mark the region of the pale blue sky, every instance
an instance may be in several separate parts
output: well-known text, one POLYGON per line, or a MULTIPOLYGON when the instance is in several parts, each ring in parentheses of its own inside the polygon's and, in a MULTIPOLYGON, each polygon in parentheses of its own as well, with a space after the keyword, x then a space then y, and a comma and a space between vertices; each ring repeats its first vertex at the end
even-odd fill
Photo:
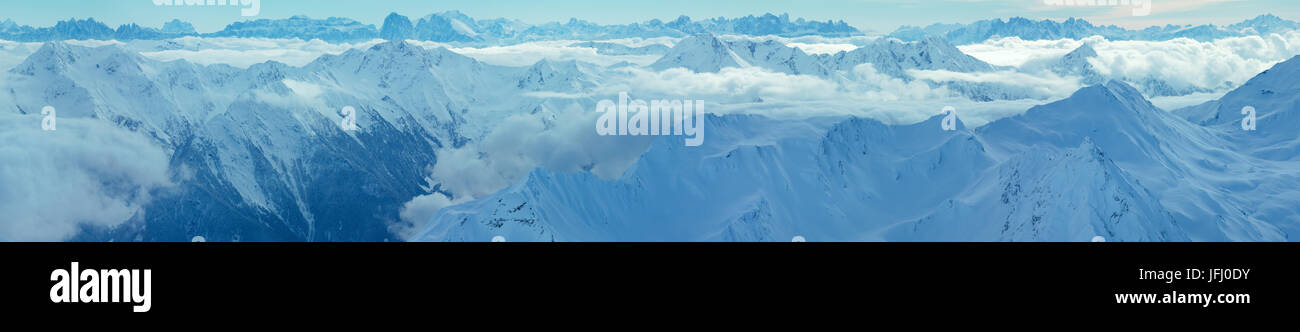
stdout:
MULTIPOLYGON (((1020 16, 1038 19, 1081 17, 1097 23, 1139 27, 1168 24, 1233 23, 1265 13, 1272 13, 1287 19, 1300 20, 1300 4, 1293 0, 1153 0, 1153 10, 1149 16, 1135 17, 1128 14, 1128 8, 1095 7, 1051 7, 1043 5, 1043 0, 666 0, 363 0, 261 0, 261 14, 254 18, 283 18, 300 14, 318 18, 333 16, 347 17, 378 26, 389 12, 397 12, 414 18, 435 12, 455 9, 477 18, 515 18, 531 23, 566 21, 571 17, 607 24, 637 22, 657 18, 667 20, 683 14, 696 18, 724 16, 731 17, 770 12, 818 20, 843 20, 861 29, 888 32, 902 25, 927 25, 933 23, 966 23, 981 19, 1020 16)), ((192 22, 201 33, 215 31, 234 21, 249 19, 241 16, 237 7, 158 7, 150 0, 7 0, 0 4, 0 19, 11 18, 20 24, 48 26, 61 19, 93 17, 114 26, 130 22, 156 27, 173 17, 192 22)))

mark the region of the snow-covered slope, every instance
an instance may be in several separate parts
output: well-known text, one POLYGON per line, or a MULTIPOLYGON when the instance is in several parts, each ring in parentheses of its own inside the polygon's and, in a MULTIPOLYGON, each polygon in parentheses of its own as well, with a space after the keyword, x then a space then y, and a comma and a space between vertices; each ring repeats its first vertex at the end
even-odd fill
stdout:
POLYGON ((427 241, 485 241, 499 235, 511 241, 787 241, 796 235, 815 241, 934 241, 1087 241, 1098 235, 1113 241, 1265 241, 1288 240, 1298 230, 1295 216, 1300 196, 1273 183, 1298 184, 1297 172, 1282 165, 1242 155, 1213 129, 1198 126, 1150 105, 1132 86, 1110 82, 1082 89, 1069 98, 970 131, 959 123, 954 131, 942 130, 943 115, 916 124, 893 126, 858 118, 790 121, 735 115, 707 118, 711 136, 700 148, 684 148, 678 138, 659 138, 632 168, 617 179, 602 179, 586 172, 566 173, 538 169, 512 187, 474 201, 444 209, 428 223, 415 239, 427 241))
POLYGON ((1187 241, 1188 237, 1148 190, 1142 186, 1140 180, 1123 170, 1088 138, 1079 147, 1067 149, 1036 147, 1019 153, 986 175, 976 187, 982 188, 959 196, 940 205, 934 213, 905 226, 892 229, 890 234, 894 236, 935 241, 959 241, 976 239, 1006 241, 1086 241, 1100 235, 1110 241, 1187 241))
POLYGON ((1296 132, 1300 125, 1300 79, 1300 55, 1281 63, 1249 80, 1240 87, 1228 93, 1217 100, 1175 111, 1190 120, 1222 131, 1224 135, 1255 156, 1272 160, 1300 160, 1300 136, 1296 132), (1249 115, 1242 112, 1248 106, 1255 110, 1254 131, 1243 130, 1243 120, 1249 115))
POLYGON ((887 225, 890 220, 914 215, 914 207, 932 204, 960 188, 982 161, 980 144, 963 131, 940 135, 926 135, 938 126, 939 118, 912 126, 891 128, 871 120, 816 119, 811 121, 778 121, 756 116, 707 117, 710 138, 700 148, 684 148, 680 139, 666 138, 658 140, 633 168, 616 180, 603 180, 589 173, 558 173, 539 169, 504 191, 466 204, 445 208, 418 237, 423 240, 485 241, 499 234, 511 241, 580 241, 603 240, 653 241, 788 241, 796 234, 816 239, 882 239, 866 233, 887 225), (904 146, 889 146, 887 141, 908 141, 904 146))
POLYGON ((155 198, 144 214, 121 228, 88 230, 83 239, 152 240, 186 240, 198 234, 215 241, 247 240, 374 240, 397 239, 387 224, 396 220, 402 203, 427 192, 419 181, 437 161, 433 152, 442 147, 457 147, 482 135, 485 128, 509 115, 554 106, 521 95, 538 91, 571 92, 589 88, 600 81, 588 75, 593 65, 576 62, 555 63, 544 61, 530 67, 499 67, 485 64, 442 48, 428 50, 399 41, 322 57, 300 68, 269 61, 243 69, 223 65, 203 66, 182 61, 158 62, 115 45, 90 48, 56 42, 47 44, 6 75, 0 111, 37 115, 46 104, 56 108, 60 118, 97 118, 152 138, 167 151, 179 188, 155 198), (344 106, 354 107, 358 130, 346 132, 341 124, 344 106))
POLYGON ((1239 153, 1239 147, 1221 137, 1217 131, 1193 124, 1151 105, 1131 86, 1113 82, 1085 88, 1068 99, 1031 109, 1024 114, 994 122, 979 129, 980 135, 988 140, 992 151, 1014 154, 1032 145, 1046 145, 1059 149, 1074 148, 1090 140, 1112 161, 1160 199, 1161 208, 1172 214, 1182 228, 1198 230, 1188 232, 1188 237, 1195 240, 1285 240, 1287 235, 1279 230, 1285 218, 1278 215, 1258 216, 1260 189, 1267 181, 1296 182, 1295 178, 1288 179, 1262 170, 1279 166, 1239 153))
POLYGON ((673 68, 683 68, 698 72, 717 72, 723 68, 730 67, 747 67, 752 65, 730 48, 728 44, 711 34, 700 34, 682 40, 660 59, 649 67, 653 69, 662 70, 673 68))

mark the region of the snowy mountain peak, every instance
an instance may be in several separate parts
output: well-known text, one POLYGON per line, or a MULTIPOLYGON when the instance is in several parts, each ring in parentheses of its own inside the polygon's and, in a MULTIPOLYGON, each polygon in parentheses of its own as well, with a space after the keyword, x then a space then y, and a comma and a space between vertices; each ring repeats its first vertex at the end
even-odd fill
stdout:
POLYGON ((1224 27, 1211 24, 1194 26, 1186 25, 1176 25, 1156 26, 1138 30, 1131 30, 1113 25, 1097 26, 1083 19, 1071 18, 1064 21, 1043 20, 1037 21, 1020 17, 1013 17, 1007 20, 999 19, 982 20, 963 25, 936 26, 921 28, 904 26, 888 36, 907 40, 915 40, 928 36, 941 36, 955 44, 964 45, 982 42, 993 38, 1016 37, 1026 40, 1082 39, 1093 36, 1102 36, 1109 40, 1170 40, 1180 38, 1188 38, 1200 41, 1209 41, 1226 37, 1256 35, 1263 35, 1300 29, 1300 23, 1279 18, 1272 15, 1263 15, 1254 19, 1224 27))
POLYGON ((711 34, 705 33, 695 35, 681 41, 658 61, 649 67, 653 69, 660 70, 672 68, 684 68, 697 72, 717 72, 726 67, 760 67, 776 72, 799 75, 803 74, 824 77, 832 76, 833 71, 828 68, 821 57, 809 55, 800 49, 788 46, 778 41, 769 39, 761 42, 745 39, 733 41, 723 41, 711 34))
POLYGON ((1067 59, 1084 59, 1097 56, 1098 54, 1095 50, 1090 43, 1085 42, 1084 44, 1069 53, 1064 57, 1067 59))
POLYGON ((73 18, 65 21, 59 21, 52 29, 55 35, 62 36, 66 39, 84 39, 107 40, 114 39, 115 31, 107 25, 92 18, 81 20, 73 18))
POLYGON ((902 78, 911 77, 905 72, 910 69, 933 70, 944 70, 960 72, 981 72, 993 70, 993 66, 983 61, 966 54, 952 44, 940 37, 929 36, 915 42, 907 42, 892 38, 882 38, 869 45, 849 51, 842 51, 828 58, 827 63, 828 67, 843 71, 849 71, 860 64, 869 63, 873 64, 876 70, 891 76, 902 78))
POLYGON ((381 58, 396 61, 419 61, 435 67, 448 60, 455 63, 472 64, 478 63, 475 59, 459 54, 441 46, 431 49, 426 49, 406 42, 402 40, 393 40, 377 44, 362 52, 347 52, 343 55, 359 56, 369 58, 381 58))
POLYGON ((716 50, 725 49, 726 47, 725 43, 719 39, 714 35, 710 33, 699 33, 691 36, 683 40, 676 45, 681 46, 686 46, 686 48, 701 49, 709 49, 716 50))
POLYGON ((1266 13, 1260 15, 1256 17, 1242 22, 1237 24, 1257 24, 1276 23, 1288 21, 1281 18, 1270 13, 1266 13))
POLYGON ((377 44, 368 49, 370 51, 380 53, 411 55, 415 53, 418 53, 424 49, 412 45, 402 40, 393 40, 377 44))
POLYGON ((380 32, 380 38, 387 40, 402 40, 413 39, 415 36, 414 26, 408 17, 399 14, 394 12, 388 15, 385 19, 380 32))
POLYGON ((69 75, 70 70, 84 71, 89 70, 111 75, 120 73, 128 70, 134 73, 140 73, 140 65, 150 61, 136 53, 128 51, 117 45, 108 45, 91 48, 92 47, 77 46, 55 41, 46 43, 39 49, 10 72, 28 76, 36 75, 40 73, 50 73, 56 75, 69 75))
POLYGON ((456 12, 454 13, 430 14, 420 19, 415 26, 415 39, 442 42, 476 42, 484 40, 472 25, 477 23, 462 14, 456 12))
POLYGON ((697 72, 717 72, 726 67, 746 67, 750 65, 729 48, 727 44, 710 33, 703 33, 694 35, 679 42, 667 54, 650 66, 652 69, 661 70, 672 68, 685 68, 697 72))
POLYGON ((1117 161, 1133 163, 1168 163, 1179 158, 1169 152, 1171 144, 1183 149, 1201 149, 1194 142, 1205 142, 1209 140, 1204 133, 1191 128, 1190 124, 1152 105, 1134 88, 1117 80, 1083 88, 1069 97, 1059 101, 1031 108, 1023 114, 995 121, 977 129, 982 136, 994 142, 1001 142, 998 147, 1016 151, 1023 142, 1033 142, 1037 145, 1047 145, 1062 149, 1077 147, 1086 139, 1090 139, 1117 161), (1176 141, 1169 141, 1173 137, 1181 137, 1176 141))
POLYGON ((1283 19, 1270 13, 1258 16, 1252 19, 1228 26, 1230 30, 1253 34, 1261 34, 1279 32, 1300 29, 1300 22, 1283 19))
POLYGON ((1154 110, 1154 106, 1144 97, 1140 91, 1128 84, 1120 81, 1113 80, 1109 80, 1104 83, 1083 88, 1073 94, 1070 98, 1074 98, 1104 101, 1108 103, 1112 101, 1129 109, 1138 110, 1154 110))
POLYGON ((378 32, 374 25, 365 24, 348 18, 332 17, 325 19, 315 19, 302 15, 297 15, 287 19, 262 19, 236 22, 229 25, 222 30, 208 35, 218 37, 237 37, 284 38, 296 38, 304 40, 318 39, 331 42, 347 42, 371 40, 377 36, 378 32))
MULTIPOLYGON (((88 57, 89 55, 85 48, 71 46, 64 42, 58 41, 46 43, 39 49, 17 66, 10 71, 14 73, 28 75, 34 75, 38 70, 51 71, 59 71, 65 69, 69 66, 75 64, 82 59, 88 57)), ((114 46, 107 46, 106 50, 111 50, 114 46)))
POLYGON ((550 91, 576 93, 595 86, 595 82, 591 82, 590 75, 581 68, 583 64, 579 64, 576 60, 558 61, 544 59, 527 68, 517 83, 517 88, 528 91, 550 91))
POLYGON ((162 33, 173 34, 180 34, 184 35, 193 34, 197 33, 194 27, 191 23, 179 20, 180 19, 174 19, 164 24, 161 30, 162 33))
POLYGON ((1120 122, 1136 122, 1128 125, 1141 125, 1150 126, 1150 123, 1135 123, 1150 121, 1154 115, 1165 113, 1149 102, 1139 90, 1121 81, 1109 80, 1104 83, 1082 88, 1064 100, 1057 102, 1072 104, 1076 107, 1059 107, 1054 109, 1063 110, 1069 109, 1075 112, 1082 112, 1087 113, 1086 117, 1107 117, 1120 122))
POLYGON ((454 10, 449 10, 442 12, 437 15, 441 16, 456 19, 465 22, 471 22, 476 21, 469 16, 458 10, 452 9, 454 10))
POLYGON ((1099 73, 1089 61, 1090 58, 1098 57, 1098 55, 1094 48, 1088 43, 1084 43, 1083 45, 1065 55, 1055 63, 1051 65, 1050 70, 1059 75, 1064 76, 1078 76, 1082 78, 1081 83, 1093 85, 1104 83, 1105 78, 1099 73))

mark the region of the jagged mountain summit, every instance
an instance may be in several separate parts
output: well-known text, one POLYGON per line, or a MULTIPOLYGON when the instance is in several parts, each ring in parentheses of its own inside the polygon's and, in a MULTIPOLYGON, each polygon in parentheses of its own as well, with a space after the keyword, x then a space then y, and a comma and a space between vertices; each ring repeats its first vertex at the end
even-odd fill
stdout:
POLYGON ((217 37, 295 38, 305 40, 318 39, 331 42, 343 42, 371 40, 379 35, 374 25, 363 24, 351 19, 335 17, 324 19, 314 19, 301 15, 284 19, 262 19, 232 23, 222 30, 204 36, 217 37))
POLYGON ((195 35, 192 31, 188 32, 183 27, 189 23, 174 21, 163 29, 141 26, 133 23, 122 25, 115 29, 101 22, 91 18, 83 20, 74 18, 60 22, 51 27, 35 28, 28 26, 20 26, 8 20, 0 25, 0 40, 6 40, 24 42, 37 42, 67 40, 149 40, 167 39, 195 35))

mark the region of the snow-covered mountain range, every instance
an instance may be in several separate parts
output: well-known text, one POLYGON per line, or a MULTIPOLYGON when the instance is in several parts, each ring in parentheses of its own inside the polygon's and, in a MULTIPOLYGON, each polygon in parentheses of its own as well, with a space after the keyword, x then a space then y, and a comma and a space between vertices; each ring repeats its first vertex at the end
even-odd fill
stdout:
MULTIPOLYGON (((319 39, 330 42, 355 42, 379 38, 389 40, 402 39, 482 45, 500 45, 543 40, 595 40, 627 38, 684 37, 700 33, 792 37, 806 36, 843 37, 863 35, 864 32, 841 21, 811 21, 800 18, 792 20, 787 14, 694 20, 684 15, 667 22, 658 19, 625 25, 602 25, 574 18, 566 22, 553 22, 535 25, 503 18, 476 19, 455 10, 422 16, 415 20, 394 12, 377 26, 342 17, 320 19, 298 16, 282 19, 262 19, 234 22, 218 32, 198 33, 188 23, 172 20, 159 29, 135 24, 124 24, 115 29, 91 18, 62 20, 52 27, 34 27, 15 24, 10 19, 0 23, 0 39, 16 41, 94 40, 157 40, 184 36, 243 37, 319 39)), ((1272 34, 1300 30, 1300 23, 1265 13, 1255 18, 1229 25, 1165 25, 1133 30, 1111 25, 1098 26, 1082 19, 1072 18, 1062 21, 1019 18, 982 20, 967 24, 933 24, 925 27, 903 26, 886 36, 904 41, 919 41, 934 37, 943 38, 956 45, 979 43, 993 38, 1018 37, 1025 40, 1081 39, 1099 35, 1110 40, 1141 40, 1156 41, 1180 38, 1207 41, 1228 37, 1272 34)))
POLYGON ((223 65, 203 66, 182 61, 158 62, 112 45, 90 48, 51 42, 6 74, 5 109, 20 114, 38 114, 46 104, 57 109, 61 118, 91 118, 109 122, 151 138, 170 156, 171 177, 182 178, 178 187, 159 194, 134 221, 113 229, 93 229, 81 234, 89 239, 178 240, 201 234, 210 240, 368 240, 393 239, 386 224, 397 219, 399 204, 425 191, 419 187, 428 167, 436 163, 435 149, 460 145, 499 115, 492 110, 545 109, 548 103, 516 96, 521 92, 570 83, 581 88, 581 75, 559 81, 554 75, 580 75, 572 66, 540 64, 527 69, 490 66, 444 49, 427 50, 401 42, 382 43, 366 49, 325 56, 301 68, 269 62, 242 69, 223 65), (345 131, 340 125, 345 105, 355 108, 358 131, 345 131))
POLYGON ((1026 40, 1082 39, 1093 36, 1101 36, 1111 40, 1140 40, 1155 41, 1188 38, 1199 41, 1208 41, 1228 37, 1258 35, 1265 35, 1300 29, 1300 22, 1283 19, 1271 14, 1265 14, 1248 20, 1227 26, 1209 25, 1174 25, 1156 26, 1138 30, 1133 30, 1111 25, 1097 26, 1083 19, 1071 18, 1064 21, 1042 20, 1033 20, 1020 17, 1013 17, 1007 20, 999 19, 982 20, 968 24, 935 24, 924 27, 904 26, 888 35, 903 40, 918 40, 935 36, 942 37, 957 45, 979 43, 993 38, 1008 37, 1017 37, 1026 40))
MULTIPOLYGON (((788 241, 796 235, 814 241, 1087 241, 1098 235, 1112 241, 1287 241, 1300 231, 1300 142, 1293 128, 1300 128, 1300 57, 1281 62, 1211 102, 1171 111, 1158 108, 1147 98, 1210 92, 1214 89, 1170 83, 1160 76, 1129 75, 1105 66, 1102 57, 1126 56, 1086 41, 1031 66, 994 65, 962 51, 952 37, 837 39, 856 43, 832 52, 813 52, 796 36, 843 37, 860 33, 841 22, 812 22, 773 15, 604 26, 582 21, 533 25, 505 19, 476 20, 456 11, 415 19, 391 14, 380 29, 344 18, 245 21, 200 37, 188 23, 174 20, 159 30, 130 25, 112 29, 91 19, 40 29, 0 22, 0 35, 47 43, 0 43, 0 50, 35 49, 4 72, 0 84, 0 136, 14 141, 0 157, 17 166, 0 173, 0 208, 55 205, 70 190, 102 197, 68 210, 114 213, 18 213, 27 222, 0 224, 0 238, 16 240, 183 241, 199 235, 210 241, 485 241, 501 235, 512 241, 788 241), (595 104, 624 92, 650 99, 709 98, 704 146, 685 147, 681 137, 603 137, 592 132, 595 104), (269 60, 244 67, 159 57, 169 51, 201 59, 206 46, 237 44, 245 37, 362 41, 293 65, 269 60), (545 54, 525 65, 504 65, 485 60, 508 47, 482 45, 516 45, 545 54), (1059 95, 1044 93, 1040 83, 1019 81, 1037 69, 1070 89, 1059 95), (554 49, 605 58, 653 60, 609 65, 557 57, 554 49), (964 103, 954 119, 935 112, 947 102, 964 103), (1254 108, 1257 130, 1242 129, 1245 106, 1254 108), (48 110, 57 110, 60 130, 42 130, 48 110), (68 226, 35 235, 22 232, 42 223, 68 226), (136 42, 75 42, 82 37, 136 42), (981 108, 1019 108, 983 114, 981 108), (81 187, 51 186, 58 179, 81 187)), ((1265 16, 1233 27, 1238 31, 1277 32, 1292 26, 1265 16)))
MULTIPOLYGON (((824 241, 1088 241, 1097 235, 1113 241, 1286 241, 1300 230, 1298 216, 1300 169, 1293 159, 1270 158, 1233 139, 1242 134, 1229 127, 1201 126, 1150 105, 1136 89, 1122 83, 1108 82, 1082 89, 1070 97, 976 129, 943 130, 943 115, 913 125, 888 125, 862 118, 820 118, 797 122, 774 120, 759 116, 710 116, 707 124, 714 134, 701 149, 684 148, 676 138, 661 138, 621 177, 605 180, 584 172, 568 173, 540 169, 501 192, 442 210, 415 238, 427 241, 482 241, 501 235, 512 241, 788 241, 795 236, 824 241)), ((1300 83, 1292 81, 1260 83, 1277 90, 1295 89, 1300 83)), ((1295 114, 1294 105, 1277 113, 1295 114)))
MULTIPOLYGON (((966 54, 941 38, 933 37, 914 42, 904 42, 890 38, 879 39, 856 49, 829 54, 809 54, 798 48, 791 47, 771 39, 760 42, 748 39, 725 41, 711 34, 698 34, 682 40, 648 68, 659 70, 682 68, 701 73, 715 73, 724 68, 758 67, 775 72, 796 75, 809 75, 837 81, 851 80, 845 74, 854 72, 864 65, 870 66, 872 71, 905 81, 924 79, 928 85, 947 88, 974 100, 984 101, 1032 98, 1035 94, 1027 88, 994 82, 960 81, 937 81, 916 77, 915 71, 938 71, 952 73, 986 73, 1011 68, 999 68, 966 54)), ((1096 57, 1094 53, 1069 55, 1052 69, 1087 65, 1088 57, 1096 57)), ((1063 74, 1094 78, 1101 77, 1096 71, 1080 71, 1063 74)))
POLYGON ((114 29, 92 18, 61 21, 53 27, 38 28, 18 25, 9 20, 0 23, 0 39, 15 41, 100 40, 155 40, 189 36, 224 37, 296 38, 305 40, 318 39, 329 42, 356 42, 380 38, 388 40, 413 40, 497 45, 543 40, 596 40, 626 38, 681 37, 699 33, 794 37, 810 35, 832 37, 862 35, 861 31, 841 21, 811 21, 800 18, 792 20, 788 14, 693 20, 685 15, 668 22, 657 20, 625 25, 602 25, 577 19, 562 23, 554 22, 536 25, 508 19, 474 19, 457 10, 427 15, 415 20, 396 13, 390 14, 378 29, 374 24, 364 24, 352 19, 337 17, 315 19, 300 15, 282 19, 263 19, 235 22, 216 32, 200 34, 194 31, 192 25, 178 21, 169 22, 160 29, 128 24, 114 29))

